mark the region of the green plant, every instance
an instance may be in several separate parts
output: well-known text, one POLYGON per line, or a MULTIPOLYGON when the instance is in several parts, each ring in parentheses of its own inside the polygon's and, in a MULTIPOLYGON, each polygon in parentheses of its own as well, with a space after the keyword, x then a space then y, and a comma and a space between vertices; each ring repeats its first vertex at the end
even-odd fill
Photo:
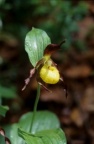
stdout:
MULTIPOLYGON (((40 85, 38 84, 37 90, 37 94, 34 107, 34 111, 32 113, 30 112, 23 115, 20 119, 18 123, 8 126, 4 128, 6 132, 7 137, 9 137, 11 141, 12 144, 18 144, 16 143, 23 144, 58 144, 66 144, 66 138, 64 133, 61 129, 60 127, 60 123, 56 115, 51 112, 45 111, 35 111, 37 110, 37 106, 40 94, 40 85)), ((47 34, 42 30, 33 28, 27 35, 25 41, 25 47, 27 52, 29 56, 30 61, 33 65, 35 67, 38 62, 39 61, 43 58, 43 54, 45 49, 51 42, 51 41, 47 34), (34 53, 34 54, 31 58, 32 53, 34 53)))
MULTIPOLYGON (((76 33, 78 33, 79 29, 77 22, 81 20, 86 15, 88 11, 88 7, 86 3, 80 0, 78 4, 74 6, 72 2, 73 1, 60 1, 62 0, 46 1, 44 2, 40 0, 30 0, 26 1, 18 0, 11 1, 1 0, 0 3, 0 41, 3 37, 4 42, 6 40, 10 41, 11 38, 8 33, 7 36, 8 37, 4 36, 4 30, 6 34, 8 32, 18 37, 22 42, 24 38, 29 29, 33 25, 40 28, 44 29, 49 35, 51 37, 52 41, 56 41, 58 44, 60 40, 59 38, 63 37, 67 39, 67 43, 65 43, 62 50, 69 50, 71 46, 72 45, 73 45, 79 49, 82 50, 86 48, 84 42, 80 40, 74 38, 76 33), (53 36, 54 33, 54 38, 53 36)), ((16 78, 18 73, 18 66, 14 67, 16 68, 9 66, 12 65, 8 61, 4 59, 0 55, 0 68, 1 70, 4 65, 11 68, 4 75, 3 72, 0 76, 0 88, 4 89, 6 90, 2 92, 10 91, 8 92, 9 94, 11 90, 13 92, 17 93, 11 88, 12 82, 10 85, 10 79, 14 80, 14 76, 16 80, 16 78), (6 82, 8 86, 7 88, 6 86, 6 82)), ((0 103, 1 105, 2 97, 6 97, 6 94, 2 93, 4 94, 0 94, 0 103)), ((11 97, 13 97, 8 94, 7 98, 11 97)), ((4 107, 4 112, 6 112, 5 109, 4 107)))
POLYGON ((14 82, 17 77, 17 73, 16 66, 17 68, 16 64, 14 68, 14 65, 11 64, 11 59, 12 57, 11 52, 14 47, 15 49, 16 39, 14 39, 11 35, 0 32, 0 115, 5 116, 6 113, 9 108, 8 107, 7 105, 6 107, 7 103, 7 102, 4 101, 7 99, 13 99, 17 97, 18 96, 17 91, 17 89, 14 83, 14 82), (13 44, 14 45, 11 45, 12 41, 14 41, 13 44), (9 50, 10 49, 12 50, 9 50), (2 106, 3 105, 5 106, 2 106))
POLYGON ((12 99, 16 97, 17 95, 16 90, 11 87, 12 88, 3 87, 5 86, 0 85, 0 115, 5 116, 6 112, 10 109, 9 108, 8 106, 5 106, 1 105, 3 104, 3 99, 12 99))

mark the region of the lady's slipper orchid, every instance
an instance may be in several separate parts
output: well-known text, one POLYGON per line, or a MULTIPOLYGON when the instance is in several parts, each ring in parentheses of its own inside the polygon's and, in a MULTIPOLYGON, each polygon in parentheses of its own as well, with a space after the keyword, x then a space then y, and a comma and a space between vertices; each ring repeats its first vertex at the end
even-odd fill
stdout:
MULTIPOLYGON (((46 84, 55 84, 59 82, 61 80, 63 83, 63 79, 60 75, 59 70, 58 70, 56 65, 51 58, 51 56, 53 53, 54 52, 58 50, 65 41, 64 39, 60 44, 50 44, 46 47, 44 51, 44 55, 42 59, 38 61, 35 67, 31 70, 30 71, 30 75, 25 81, 25 86, 21 89, 24 90, 30 81, 30 80, 34 73, 36 73, 36 76, 37 82, 47 90, 49 91, 45 85, 46 84)), ((66 97, 67 95, 67 91, 65 85, 64 86, 64 90, 66 90, 66 97)))

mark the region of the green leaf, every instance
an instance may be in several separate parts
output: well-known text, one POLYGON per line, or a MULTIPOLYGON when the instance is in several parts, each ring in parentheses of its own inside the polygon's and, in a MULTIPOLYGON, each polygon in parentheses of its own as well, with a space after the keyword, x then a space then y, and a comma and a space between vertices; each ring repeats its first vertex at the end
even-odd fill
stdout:
POLYGON ((19 124, 17 123, 11 125, 7 125, 3 127, 5 131, 7 137, 10 139, 11 143, 12 144, 25 144, 24 140, 20 137, 18 135, 18 130, 19 124))
POLYGON ((0 97, 7 98, 15 98, 17 95, 16 90, 12 88, 10 88, 4 87, 0 85, 0 97))
MULTIPOLYGON (((32 129, 32 133, 38 132, 38 131, 51 129, 58 128, 60 127, 60 123, 58 119, 54 113, 47 111, 38 111, 37 113, 36 111, 36 116, 34 121, 32 129)), ((33 113, 31 112, 24 114, 21 118, 19 122, 20 127, 21 127, 27 132, 29 132, 32 120, 33 113)))
MULTIPOLYGON (((5 129, 6 135, 11 141, 12 144, 25 144, 24 140, 20 137, 18 135, 18 128, 21 127, 25 132, 29 132, 30 130, 30 129, 32 118, 33 113, 29 112, 29 113, 24 114, 20 119, 18 123, 3 127, 5 129)), ((60 124, 58 119, 54 113, 47 111, 40 111, 36 113, 36 115, 33 127, 32 133, 38 132, 42 130, 48 130, 55 129, 60 127, 60 124)))
POLYGON ((66 138, 64 133, 60 128, 58 129, 49 130, 41 131, 33 135, 33 134, 28 133, 24 131, 20 128, 19 127, 18 132, 20 136, 21 137, 25 140, 26 144, 66 144, 67 142, 66 143, 66 138))
POLYGON ((0 104, 0 115, 1 115, 5 117, 6 113, 9 109, 9 107, 7 106, 1 106, 0 104))
POLYGON ((51 43, 51 41, 49 37, 46 33, 46 32, 40 29, 32 28, 32 29, 31 31, 27 33, 25 40, 25 49, 28 54, 29 58, 30 61, 33 66, 35 67, 36 63, 43 57, 44 49, 45 49, 47 45, 51 43))
POLYGON ((4 136, 0 135, 0 142, 1 144, 5 144, 5 140, 4 136))

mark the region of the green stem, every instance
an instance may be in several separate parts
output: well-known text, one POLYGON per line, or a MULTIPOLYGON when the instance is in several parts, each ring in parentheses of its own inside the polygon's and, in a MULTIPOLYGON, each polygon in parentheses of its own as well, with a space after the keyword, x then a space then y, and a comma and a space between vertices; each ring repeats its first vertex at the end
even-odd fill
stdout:
POLYGON ((37 109, 37 107, 40 95, 40 85, 38 84, 37 90, 37 94, 34 106, 33 114, 32 119, 30 130, 31 133, 32 131, 32 130, 34 122, 37 109))

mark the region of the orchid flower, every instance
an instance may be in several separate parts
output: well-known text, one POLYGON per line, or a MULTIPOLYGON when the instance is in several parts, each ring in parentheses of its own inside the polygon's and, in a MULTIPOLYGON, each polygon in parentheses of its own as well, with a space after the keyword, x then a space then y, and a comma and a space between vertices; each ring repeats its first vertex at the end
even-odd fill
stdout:
POLYGON ((61 82, 62 80, 64 89, 66 92, 66 97, 67 95, 66 85, 65 87, 64 83, 63 78, 61 76, 59 71, 57 67, 57 64, 53 62, 52 58, 51 60, 51 55, 56 51, 60 49, 61 45, 66 41, 64 40, 59 44, 48 44, 45 49, 44 52, 43 56, 36 64, 34 68, 30 70, 30 76, 25 80, 25 84, 23 88, 21 89, 23 90, 25 89, 28 84, 29 84, 30 80, 35 73, 36 73, 36 79, 39 84, 47 90, 50 91, 46 86, 46 84, 55 84, 59 82, 60 80, 61 82))

